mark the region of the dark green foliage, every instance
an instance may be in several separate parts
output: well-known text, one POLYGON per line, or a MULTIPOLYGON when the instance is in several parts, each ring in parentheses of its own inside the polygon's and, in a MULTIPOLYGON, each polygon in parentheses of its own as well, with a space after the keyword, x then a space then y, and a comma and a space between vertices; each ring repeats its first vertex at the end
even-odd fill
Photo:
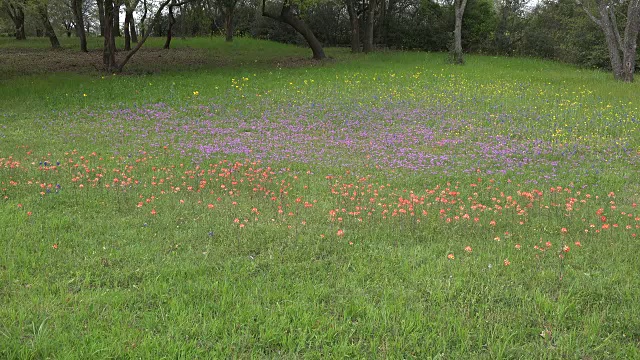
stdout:
POLYGON ((325 46, 329 46, 344 45, 349 43, 349 21, 347 15, 342 10, 342 4, 330 3, 324 3, 312 8, 307 12, 305 20, 309 26, 313 29, 315 35, 322 40, 325 46))
POLYGON ((494 38, 495 52, 502 55, 514 55, 519 44, 521 43, 523 30, 527 21, 526 6, 527 1, 523 0, 502 0, 497 2, 497 20, 494 38))
POLYGON ((391 19, 388 40, 388 45, 393 48, 410 49, 416 49, 434 51, 446 51, 449 36, 448 34, 453 28, 453 14, 446 9, 432 1, 428 0, 423 0, 418 5, 417 9, 412 13, 400 14, 396 17, 391 19))
POLYGON ((601 31, 572 0, 560 0, 556 2, 546 2, 540 5, 532 12, 528 26, 524 30, 522 43, 518 52, 525 55, 550 58, 587 67, 610 68, 605 39, 601 31))
POLYGON ((493 53, 493 40, 498 21, 496 13, 493 7, 493 2, 489 0, 472 0, 467 3, 464 15, 462 37, 463 48, 468 52, 479 53, 493 53))

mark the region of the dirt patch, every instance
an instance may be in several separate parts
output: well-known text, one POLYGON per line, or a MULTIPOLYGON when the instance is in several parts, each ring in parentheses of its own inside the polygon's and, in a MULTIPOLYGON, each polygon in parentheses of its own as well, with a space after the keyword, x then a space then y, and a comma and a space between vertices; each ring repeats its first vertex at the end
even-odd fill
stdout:
MULTIPOLYGON (((240 61, 220 56, 209 50, 193 48, 164 49, 152 48, 141 48, 127 64, 124 70, 124 74, 145 74, 179 70, 189 70, 235 66, 266 66, 278 68, 302 67, 317 66, 328 61, 319 62, 308 58, 286 56, 276 59, 260 59, 252 61, 240 61)), ((61 49, 57 50, 45 49, 3 49, 0 53, 0 78, 27 75, 60 72, 69 72, 85 74, 99 74, 104 73, 102 63, 102 50, 93 50, 86 53, 73 49, 61 49)), ((129 53, 125 51, 119 51, 116 56, 118 63, 129 53)))
MULTIPOLYGON (((4 49, 0 55, 0 68, 10 76, 14 76, 58 72, 95 73, 102 73, 102 50, 93 50, 86 53, 70 49, 51 50, 31 49, 4 49)), ((199 49, 185 48, 168 50, 153 48, 143 48, 134 55, 125 68, 125 73, 149 73, 172 70, 179 68, 186 69, 217 65, 222 66, 226 65, 225 61, 214 56, 210 52, 199 49)), ((116 56, 117 60, 121 61, 129 52, 119 51, 116 56)))

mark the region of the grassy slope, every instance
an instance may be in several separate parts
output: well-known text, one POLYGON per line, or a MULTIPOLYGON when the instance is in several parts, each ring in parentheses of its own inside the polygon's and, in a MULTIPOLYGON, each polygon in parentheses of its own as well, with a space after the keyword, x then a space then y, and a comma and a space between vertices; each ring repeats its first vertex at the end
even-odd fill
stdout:
MULTIPOLYGON (((225 117, 257 120, 267 111, 293 114, 313 102, 328 108, 317 115, 343 111, 378 123, 377 113, 359 114, 368 107, 445 109, 442 121, 452 118, 470 122, 473 128, 444 132, 443 137, 507 135, 526 137, 520 130, 525 124, 535 137, 559 140, 552 146, 585 145, 616 155, 618 141, 640 151, 637 126, 627 115, 637 112, 637 85, 614 84, 609 75, 536 60, 469 56, 467 67, 448 66, 443 54, 389 53, 352 57, 338 51, 339 62, 295 69, 239 66, 141 76, 97 76, 62 74, 16 78, 0 82, 0 157, 5 159, 0 172, 4 197, 1 204, 0 300, 7 305, 0 309, 0 354, 7 358, 82 357, 248 357, 469 358, 631 358, 640 356, 639 297, 637 239, 621 229, 598 236, 582 232, 601 206, 620 224, 637 224, 609 208, 608 191, 616 191, 619 209, 631 213, 640 191, 633 162, 623 157, 610 164, 594 164, 598 156, 587 152, 586 164, 616 171, 590 172, 576 180, 576 169, 564 164, 555 178, 539 186, 545 193, 520 229, 517 215, 508 211, 477 212, 483 227, 448 224, 436 214, 451 207, 434 200, 421 224, 409 218, 357 220, 344 214, 344 222, 329 221, 329 210, 367 206, 370 194, 354 200, 326 191, 365 183, 377 187, 376 201, 396 207, 399 196, 457 182, 464 196, 472 196, 476 175, 457 173, 446 176, 384 168, 283 162, 260 181, 246 169, 272 165, 243 163, 236 174, 230 174, 222 155, 208 160, 213 193, 175 192, 175 186, 199 185, 188 176, 195 166, 164 137, 168 150, 154 148, 140 139, 120 137, 116 129, 102 125, 106 118, 126 130, 139 125, 106 111, 162 103, 180 111, 174 116, 189 124, 209 106, 218 105, 225 117), (549 185, 567 187, 587 183, 602 200, 571 194, 585 203, 577 216, 563 212, 566 195, 547 194, 549 185), (93 189, 88 181, 82 189, 71 179, 77 172, 76 164, 108 179, 93 189), (139 181, 133 188, 103 187, 131 166, 128 176, 139 181), (257 196, 239 180, 260 184, 279 196, 257 196), (562 244, 572 245, 565 262, 557 257, 562 244), (295 202, 296 196, 317 203, 310 210, 295 202), (532 248, 548 240, 554 244, 544 253, 532 248), (235 197, 220 189, 219 184, 237 188, 235 197), (51 193, 40 194, 39 184, 52 184, 51 193), (21 163, 18 169, 10 169, 9 156, 21 163), (168 186, 151 185, 166 177, 168 186), (233 221, 248 219, 244 229, 233 221), (572 231, 563 235, 558 229, 566 226, 572 231), (472 136, 476 128, 489 133, 472 136), (495 229, 488 222, 498 219, 495 229)), ((502 192, 515 197, 520 183, 538 176, 533 170, 520 174, 484 174, 477 200, 494 207, 502 192)), ((300 54, 299 49, 241 39, 232 45, 215 43, 213 48, 247 64, 265 54, 300 54)), ((187 43, 210 47, 207 39, 196 39, 187 43)), ((154 127, 153 119, 141 120, 140 127, 154 127)))

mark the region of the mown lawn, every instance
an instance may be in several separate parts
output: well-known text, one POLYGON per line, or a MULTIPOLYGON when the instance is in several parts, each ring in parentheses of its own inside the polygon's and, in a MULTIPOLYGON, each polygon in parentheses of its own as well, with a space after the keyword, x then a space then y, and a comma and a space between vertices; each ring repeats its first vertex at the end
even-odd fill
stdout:
MULTIPOLYGON (((0 81, 0 225, 0 358, 504 358, 595 359, 640 357, 640 263, 638 253, 640 221, 640 132, 638 84, 617 84, 609 74, 531 59, 468 56, 465 67, 449 65, 445 54, 394 52, 350 56, 345 49, 327 49, 332 60, 322 63, 307 61, 309 50, 241 38, 231 45, 212 39, 176 39, 173 60, 146 73, 142 64, 123 76, 94 71, 41 73, 37 68, 24 75, 13 66, 0 81), (194 51, 203 56, 195 68, 175 60, 194 51)), ((0 64, 11 64, 19 49, 3 38, 0 64)), ((21 46, 44 58, 48 52, 35 43, 21 46)))

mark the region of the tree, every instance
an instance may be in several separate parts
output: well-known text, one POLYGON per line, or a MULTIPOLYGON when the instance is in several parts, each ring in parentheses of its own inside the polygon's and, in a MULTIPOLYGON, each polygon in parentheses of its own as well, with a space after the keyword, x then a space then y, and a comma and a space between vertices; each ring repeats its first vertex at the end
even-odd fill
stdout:
MULTIPOLYGON (((115 0, 117 1, 113 1, 114 10, 113 15, 113 33, 115 37, 120 37, 122 36, 120 28, 120 8, 123 4, 122 0, 115 0)), ((107 1, 109 0, 104 0, 107 1)))
POLYGON ((498 17, 498 22, 495 34, 495 43, 497 52, 506 55, 513 55, 517 44, 522 40, 523 32, 525 27, 526 11, 526 6, 529 0, 498 0, 497 4, 499 16, 498 17))
POLYGON ((224 16, 225 36, 225 41, 230 42, 234 41, 233 40, 234 26, 233 21, 235 9, 237 4, 238 0, 215 0, 217 6, 220 11, 224 16))
POLYGON ((144 38, 145 36, 145 22, 147 17, 148 11, 148 7, 147 0, 143 0, 143 15, 141 16, 140 25, 141 36, 144 38))
POLYGON ((355 0, 345 0, 346 5, 349 18, 350 26, 350 43, 352 52, 357 53, 361 51, 360 44, 360 24, 356 8, 355 0))
POLYGON ((104 36, 105 28, 105 0, 96 0, 96 2, 98 10, 98 16, 100 31, 100 36, 104 36))
POLYGON ((462 47, 462 24, 463 16, 467 2, 467 0, 454 0, 455 21, 454 32, 453 62, 456 64, 462 64, 464 63, 462 47))
POLYGON ((45 35, 49 38, 52 48, 56 49, 60 47, 60 44, 52 25, 49 17, 48 6, 49 5, 48 0, 35 0, 34 4, 36 14, 38 18, 43 26, 45 31, 45 35))
POLYGON ((167 34, 165 43, 163 47, 165 49, 169 49, 172 38, 173 26, 175 25, 176 21, 173 13, 173 9, 176 5, 176 1, 172 0, 169 6, 168 7, 168 21, 167 34))
POLYGON ((400 0, 386 0, 386 7, 385 4, 385 0, 380 0, 381 2, 380 7, 379 18, 378 43, 382 43, 387 44, 392 18, 395 14, 397 7, 400 3, 400 0))
POLYGON ((125 50, 127 51, 131 50, 131 42, 138 43, 137 35, 135 27, 135 23, 133 14, 139 3, 139 0, 124 0, 125 12, 124 30, 125 42, 125 50))
POLYGON ((71 0, 71 6, 73 13, 75 21, 75 25, 76 33, 79 38, 80 42, 80 48, 82 52, 87 52, 87 43, 86 34, 84 26, 84 17, 83 0, 71 0))
POLYGON ((24 8, 25 6, 23 2, 19 0, 4 0, 2 4, 4 9, 14 24, 15 28, 15 36, 16 40, 26 40, 25 27, 25 17, 24 8))
POLYGON ((376 0, 369 0, 367 6, 365 14, 366 14, 365 21, 364 37, 363 46, 363 52, 368 53, 373 50, 373 46, 374 28, 375 18, 376 0))
POLYGON ((519 55, 542 57, 591 68, 601 68, 610 70, 610 62, 605 37, 600 27, 590 19, 582 8, 576 4, 575 0, 549 0, 542 2, 538 2, 534 9, 527 14, 527 21, 522 34, 522 40, 517 49, 519 55))
POLYGON ((615 79, 627 82, 632 82, 637 58, 637 50, 636 52, 638 34, 640 30, 640 0, 623 0, 619 3, 612 0, 595 0, 595 4, 598 16, 594 15, 590 9, 590 7, 579 0, 577 0, 592 21, 598 25, 604 33, 607 44, 611 65, 615 79), (624 33, 624 37, 621 36, 618 25, 616 13, 616 4, 626 4, 627 5, 626 18, 626 23, 624 33))
POLYGON ((113 0, 104 0, 104 30, 103 61, 104 66, 106 71, 112 72, 116 71, 120 71, 122 67, 116 62, 115 56, 116 50, 114 28, 114 12, 116 11, 113 0))
POLYGON ((279 15, 269 14, 266 8, 265 0, 262 0, 262 15, 277 21, 288 24, 304 37, 311 49, 313 54, 313 59, 321 60, 326 58, 321 44, 317 39, 312 31, 303 20, 299 16, 299 6, 291 3, 290 0, 284 0, 281 6, 281 10, 279 15))
MULTIPOLYGON (((119 63, 116 61, 115 54, 116 49, 115 44, 115 37, 113 31, 113 20, 115 8, 114 0, 105 0, 105 30, 103 54, 103 64, 106 71, 111 72, 121 72, 130 59, 137 53, 144 44, 152 32, 151 29, 161 17, 162 12, 171 2, 173 6, 180 6, 188 2, 189 0, 175 4, 175 0, 164 0, 160 5, 154 15, 151 22, 144 32, 144 36, 132 50, 128 52, 124 59, 119 63)), ((145 7, 145 18, 146 16, 146 5, 145 7)))

